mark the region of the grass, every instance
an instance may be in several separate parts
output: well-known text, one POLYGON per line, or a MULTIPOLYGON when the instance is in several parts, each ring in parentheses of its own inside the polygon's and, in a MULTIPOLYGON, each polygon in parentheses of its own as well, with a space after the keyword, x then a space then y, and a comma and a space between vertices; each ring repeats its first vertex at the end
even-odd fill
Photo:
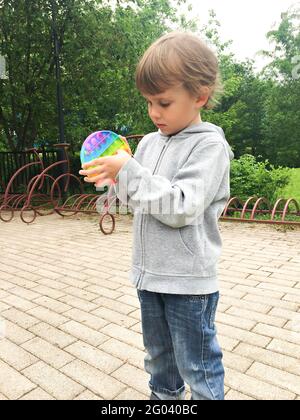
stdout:
POLYGON ((283 198, 295 198, 298 202, 300 205, 300 168, 296 168, 298 169, 292 169, 292 175, 290 183, 283 191, 282 194, 283 198))

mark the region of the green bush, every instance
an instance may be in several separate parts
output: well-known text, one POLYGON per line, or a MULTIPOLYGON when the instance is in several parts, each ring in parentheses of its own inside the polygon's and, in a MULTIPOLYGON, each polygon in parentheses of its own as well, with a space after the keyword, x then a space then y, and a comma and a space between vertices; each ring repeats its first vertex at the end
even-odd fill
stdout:
POLYGON ((254 156, 247 154, 242 156, 237 160, 233 160, 231 164, 231 197, 236 196, 244 201, 251 196, 264 197, 268 199, 273 204, 281 195, 283 188, 289 184, 291 176, 291 169, 280 167, 276 168, 267 160, 263 162, 258 162, 254 156))

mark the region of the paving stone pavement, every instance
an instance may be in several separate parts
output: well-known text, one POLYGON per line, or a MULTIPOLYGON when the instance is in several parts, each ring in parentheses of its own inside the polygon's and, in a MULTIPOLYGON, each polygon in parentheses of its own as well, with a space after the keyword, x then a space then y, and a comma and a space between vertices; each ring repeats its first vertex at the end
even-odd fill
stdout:
MULTIPOLYGON (((117 231, 111 236, 104 236, 99 230, 97 217, 81 216, 63 219, 57 215, 38 218, 33 225, 24 225, 18 217, 8 224, 0 222, 0 399, 75 399, 136 400, 148 398, 148 377, 143 368, 144 355, 141 331, 139 306, 135 290, 128 281, 132 242, 132 220, 130 216, 117 216, 117 231)), ((219 267, 221 297, 217 319, 219 339, 224 351, 224 362, 226 369, 226 399, 289 400, 300 399, 300 229, 287 230, 271 226, 221 222, 220 227, 224 245, 219 267)))

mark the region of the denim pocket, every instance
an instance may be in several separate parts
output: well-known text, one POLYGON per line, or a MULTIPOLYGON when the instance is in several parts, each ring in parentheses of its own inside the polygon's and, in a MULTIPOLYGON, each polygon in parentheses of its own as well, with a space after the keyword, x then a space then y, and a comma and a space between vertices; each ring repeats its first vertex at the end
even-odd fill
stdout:
POLYGON ((204 317, 207 310, 208 296, 209 295, 185 295, 186 311, 187 316, 192 318, 193 319, 198 319, 198 321, 204 317))
POLYGON ((187 298, 190 302, 203 302, 207 299, 207 295, 188 295, 187 298))
POLYGON ((212 295, 211 296, 210 312, 209 321, 209 328, 214 329, 216 313, 219 300, 219 292, 217 292, 212 295))

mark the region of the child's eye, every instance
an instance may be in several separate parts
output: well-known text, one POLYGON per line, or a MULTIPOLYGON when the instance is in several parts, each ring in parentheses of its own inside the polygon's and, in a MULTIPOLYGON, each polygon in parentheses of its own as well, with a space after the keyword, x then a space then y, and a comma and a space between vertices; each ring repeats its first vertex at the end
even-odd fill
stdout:
POLYGON ((160 105, 164 108, 166 108, 170 106, 170 103, 161 103, 160 105))

